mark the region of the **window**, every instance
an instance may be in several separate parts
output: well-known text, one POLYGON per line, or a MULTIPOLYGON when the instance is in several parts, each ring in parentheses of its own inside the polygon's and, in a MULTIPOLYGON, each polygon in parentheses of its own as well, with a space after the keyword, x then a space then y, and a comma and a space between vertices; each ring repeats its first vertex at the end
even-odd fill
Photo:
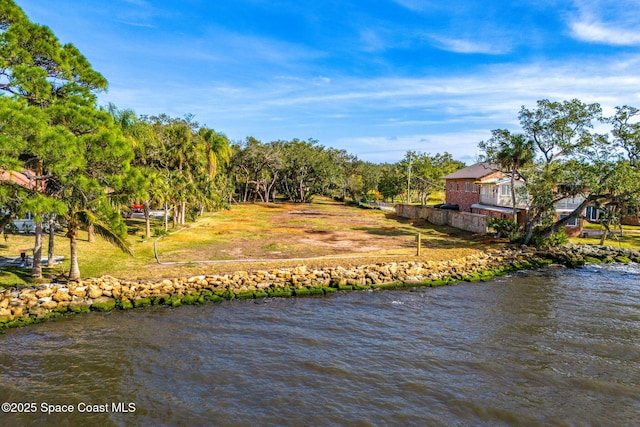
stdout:
POLYGON ((590 221, 595 222, 599 220, 600 214, 599 209, 593 206, 588 206, 585 213, 586 219, 590 221))
POLYGON ((459 183, 456 183, 456 191, 459 192, 459 183))
MULTIPOLYGON (((573 226, 573 227, 577 226, 577 218, 573 217, 566 225, 567 226, 573 226)), ((569 216, 568 214, 561 214, 560 217, 560 219, 563 219, 569 216)))
POLYGON ((472 191, 473 193, 477 193, 477 184, 473 183, 472 186, 472 191))
POLYGON ((506 184, 501 186, 501 192, 502 196, 509 196, 510 194, 510 185, 506 184))
POLYGON ((469 192, 470 189, 469 182, 465 182, 465 192, 469 192))

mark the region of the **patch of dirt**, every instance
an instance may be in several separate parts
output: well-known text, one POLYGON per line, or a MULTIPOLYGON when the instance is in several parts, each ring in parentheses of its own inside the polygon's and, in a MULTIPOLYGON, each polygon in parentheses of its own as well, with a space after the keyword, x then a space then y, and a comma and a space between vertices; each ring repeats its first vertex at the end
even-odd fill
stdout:
POLYGON ((313 203, 308 205, 290 204, 278 204, 242 206, 235 210, 221 212, 203 221, 207 226, 195 232, 200 245, 184 251, 175 250, 161 253, 162 261, 168 261, 255 260, 315 258, 338 256, 370 257, 385 256, 413 256, 415 252, 415 237, 418 232, 423 233, 423 248, 445 248, 452 249, 467 245, 459 238, 440 228, 436 230, 423 221, 411 221, 378 211, 360 209, 335 203, 313 203), (256 219, 254 224, 248 218, 256 219), (224 241, 215 238, 224 237, 224 241))

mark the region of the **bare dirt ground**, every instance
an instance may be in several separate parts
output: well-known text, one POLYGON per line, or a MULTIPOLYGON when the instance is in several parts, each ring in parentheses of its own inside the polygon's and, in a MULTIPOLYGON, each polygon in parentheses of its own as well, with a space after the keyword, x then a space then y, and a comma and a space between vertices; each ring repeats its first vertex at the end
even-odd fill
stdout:
POLYGON ((231 210, 213 214, 201 219, 198 223, 178 233, 164 238, 158 242, 158 253, 163 264, 154 268, 167 269, 178 268, 185 263, 207 263, 197 265, 202 270, 231 271, 240 269, 265 268, 276 265, 282 267, 301 265, 327 266, 332 265, 356 265, 374 262, 416 260, 416 237, 419 232, 422 237, 422 259, 439 260, 460 257, 487 248, 480 237, 451 228, 430 225, 421 220, 411 221, 397 217, 391 213, 348 206, 324 199, 305 205, 284 203, 268 204, 234 205, 231 210))
MULTIPOLYGON (((432 260, 436 261, 459 258, 486 249, 496 242, 451 228, 434 226, 421 221, 411 221, 396 217, 393 213, 344 205, 328 199, 318 198, 309 204, 275 203, 235 204, 228 210, 205 214, 196 223, 188 224, 184 229, 161 238, 144 238, 144 221, 140 218, 128 218, 127 223, 134 256, 128 256, 101 239, 89 244, 84 233, 78 241, 81 272, 84 277, 98 277, 107 275, 134 280, 156 279, 296 267, 304 265, 310 268, 339 266, 348 267, 384 262, 432 260), (416 236, 420 232, 422 236, 422 256, 416 257, 416 236), (154 245, 162 263, 158 264, 154 255, 154 245)), ((56 254, 65 258, 63 263, 44 270, 46 279, 65 276, 69 268, 69 244, 61 234, 56 241, 56 254)), ((4 246, 0 244, 0 257, 17 257, 20 249, 33 247, 33 236, 12 236, 4 246)), ((3 267, 0 280, 4 284, 28 284, 30 272, 27 268, 3 267)), ((154 219, 153 228, 162 229, 162 219, 154 219)))

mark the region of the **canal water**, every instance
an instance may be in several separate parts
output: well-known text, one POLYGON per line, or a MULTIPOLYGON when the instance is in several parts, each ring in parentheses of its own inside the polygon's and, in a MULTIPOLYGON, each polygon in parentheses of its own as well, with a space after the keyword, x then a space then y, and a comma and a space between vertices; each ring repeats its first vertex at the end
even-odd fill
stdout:
POLYGON ((631 426, 640 424, 640 266, 604 265, 573 270, 554 268, 518 273, 489 282, 408 290, 339 292, 328 297, 234 301, 199 306, 163 307, 73 316, 30 327, 10 330, 0 336, 0 402, 4 402, 0 425, 78 425, 345 426, 468 425, 507 426, 592 425, 631 426))

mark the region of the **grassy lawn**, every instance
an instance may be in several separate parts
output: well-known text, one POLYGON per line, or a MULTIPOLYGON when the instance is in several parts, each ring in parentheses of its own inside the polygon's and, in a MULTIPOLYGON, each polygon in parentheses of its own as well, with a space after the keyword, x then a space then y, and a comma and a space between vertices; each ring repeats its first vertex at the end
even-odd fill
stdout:
MULTIPOLYGON (((603 230, 604 228, 599 224, 594 223, 590 223, 585 221, 583 227, 584 229, 591 230, 603 230)), ((622 226, 623 230, 623 234, 624 232, 625 231, 636 232, 640 232, 640 226, 628 225, 624 225, 622 226)))
MULTIPOLYGON (((481 250, 501 245, 491 239, 448 227, 435 226, 422 220, 409 220, 395 217, 393 213, 344 205, 324 198, 317 198, 313 203, 304 205, 284 203, 234 205, 230 210, 204 214, 196 223, 187 225, 156 241, 161 265, 156 262, 153 248, 155 238, 143 239, 144 223, 143 219, 128 219, 129 239, 135 256, 128 256, 100 239, 93 243, 88 243, 86 233, 79 235, 79 261, 83 278, 106 275, 135 280, 227 273, 236 271, 293 267, 300 265, 315 268, 341 265, 345 267, 382 262, 417 260, 431 260, 436 261, 459 258, 481 250), (416 257, 415 238, 418 232, 422 235, 422 256, 416 257)), ((56 239, 55 255, 64 257, 63 263, 52 267, 43 267, 44 283, 69 271, 69 241, 60 233, 56 239)), ((18 257, 20 250, 33 248, 33 236, 21 235, 9 235, 8 239, 0 244, 0 257, 18 257)), ((0 268, 0 286, 33 284, 28 269, 13 266, 0 268)), ((640 227, 626 227, 623 235, 610 236, 605 244, 640 249, 640 227)), ((572 238, 573 242, 580 244, 599 244, 599 236, 588 238, 572 238)), ((158 220, 151 225, 160 228, 163 224, 158 220)), ((44 250, 46 254, 47 239, 45 235, 44 250)))
MULTIPOLYGON (((314 203, 303 205, 286 203, 270 204, 247 204, 235 205, 229 210, 205 214, 198 221, 157 240, 158 255, 163 264, 156 264, 153 248, 155 238, 143 239, 144 223, 142 219, 128 219, 129 239, 135 255, 130 257, 98 238, 95 243, 88 243, 86 234, 81 234, 79 241, 79 261, 83 278, 107 275, 129 279, 151 279, 232 272, 237 271, 306 265, 310 268, 336 265, 349 266, 381 262, 416 260, 415 236, 421 232, 423 248, 421 259, 437 261, 462 257, 487 247, 487 241, 457 229, 433 226, 421 220, 413 221, 397 218, 392 213, 343 205, 318 197, 314 203)), ((58 275, 64 275, 69 269, 69 242, 61 233, 56 240, 56 255, 64 257, 64 263, 51 267, 43 267, 45 282, 58 275)), ((5 244, 0 245, 0 257, 18 257, 20 249, 33 248, 33 236, 10 235, 5 244)), ((16 267, 3 267, 0 271, 1 285, 31 284, 29 270, 16 267)), ((159 221, 151 227, 162 227, 159 221)), ((47 238, 42 252, 46 253, 47 238)))
MULTIPOLYGON (((98 276, 107 274, 111 271, 133 271, 146 268, 154 261, 153 250, 153 238, 146 241, 141 238, 141 232, 133 235, 133 231, 144 230, 144 223, 139 220, 128 220, 130 235, 129 239, 134 251, 134 257, 130 257, 98 237, 94 243, 89 243, 86 232, 81 232, 78 243, 80 268, 84 277, 98 276)), ((47 282, 53 277, 67 274, 69 270, 69 241, 63 234, 57 233, 55 240, 55 255, 64 257, 63 263, 49 267, 43 265, 43 278, 40 282, 47 282)), ((18 257, 20 250, 27 249, 27 253, 31 258, 34 241, 33 235, 9 235, 7 241, 0 245, 0 257, 18 257)), ((0 267, 0 285, 31 284, 30 269, 16 267, 0 267)), ((48 240, 48 236, 44 237, 43 254, 46 258, 48 240)))
MULTIPOLYGON (((605 245, 632 249, 640 249, 640 226, 623 225, 621 234, 619 229, 613 230, 613 233, 609 233, 605 242, 605 245)), ((590 233, 590 237, 586 238, 578 237, 569 239, 572 242, 578 244, 600 245, 600 233, 605 229, 599 224, 590 223, 585 221, 583 228, 590 233)))

